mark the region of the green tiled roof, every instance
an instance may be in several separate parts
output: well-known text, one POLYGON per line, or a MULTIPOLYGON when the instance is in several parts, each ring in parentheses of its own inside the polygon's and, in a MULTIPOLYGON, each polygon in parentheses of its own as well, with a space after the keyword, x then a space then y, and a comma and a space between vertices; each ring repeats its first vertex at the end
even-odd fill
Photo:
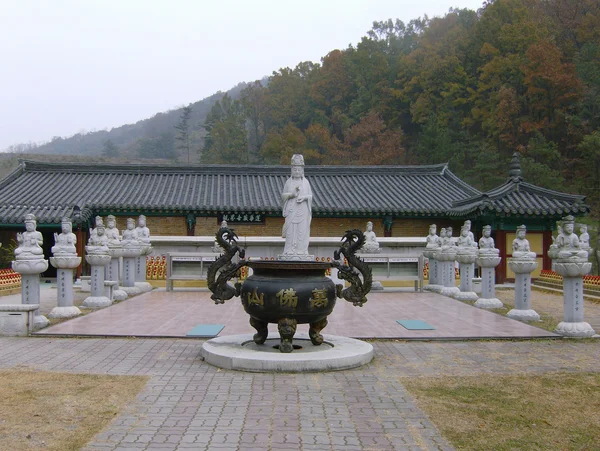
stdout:
POLYGON ((568 194, 542 188, 523 181, 521 177, 515 176, 510 178, 502 185, 487 192, 463 200, 455 201, 448 215, 455 216, 474 216, 489 213, 500 216, 561 217, 569 214, 576 215, 588 214, 590 207, 586 205, 584 196, 568 194))
MULTIPOLYGON (((78 163, 46 163, 31 161, 22 161, 18 169, 0 183, 0 224, 22 223, 25 213, 35 213, 40 223, 60 223, 60 217, 69 216, 76 205, 80 208, 85 220, 97 212, 117 212, 139 213, 212 215, 221 212, 258 212, 276 215, 281 214, 281 192, 290 172, 290 166, 207 165, 196 166, 115 165, 101 164, 92 166, 78 163)), ((305 174, 311 184, 313 192, 313 216, 377 216, 391 215, 395 217, 447 216, 455 202, 468 198, 473 199, 482 194, 455 176, 445 164, 424 166, 305 166, 305 174)))

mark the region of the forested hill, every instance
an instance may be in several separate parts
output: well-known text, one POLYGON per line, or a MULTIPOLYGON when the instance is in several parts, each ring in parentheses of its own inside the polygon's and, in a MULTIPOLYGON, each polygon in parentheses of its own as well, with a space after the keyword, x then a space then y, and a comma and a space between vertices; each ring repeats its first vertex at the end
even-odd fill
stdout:
MULTIPOLYGON (((452 171, 479 189, 487 189, 505 180, 511 154, 520 152, 524 177, 529 182, 554 189, 585 194, 598 215, 600 192, 600 2, 596 0, 490 0, 479 10, 452 10, 442 18, 419 18, 405 24, 398 20, 378 21, 359 43, 323 56, 320 64, 301 62, 294 68, 284 68, 274 72, 267 82, 243 86, 240 95, 213 96, 201 105, 157 116, 153 119, 98 135, 94 145, 69 145, 74 152, 100 151, 107 155, 135 151, 140 157, 156 155, 157 149, 174 148, 181 162, 189 151, 206 163, 288 163, 292 153, 304 153, 306 164, 425 164, 449 162, 452 171)), ((50 143, 47 148, 58 152, 58 143, 50 143)))
POLYGON ((511 154, 520 152, 525 180, 545 187, 586 194, 597 216, 600 193, 600 6, 599 0, 497 0, 488 2, 478 11, 452 10, 442 18, 414 20, 406 24, 396 20, 376 23, 358 45, 329 52, 319 64, 301 63, 293 69, 281 69, 270 77, 268 84, 247 87, 238 101, 225 97, 215 104, 206 121, 207 136, 201 160, 208 162, 286 163, 293 152, 303 152, 307 164, 425 164, 447 162, 456 174, 480 189, 488 189, 506 180, 511 154))

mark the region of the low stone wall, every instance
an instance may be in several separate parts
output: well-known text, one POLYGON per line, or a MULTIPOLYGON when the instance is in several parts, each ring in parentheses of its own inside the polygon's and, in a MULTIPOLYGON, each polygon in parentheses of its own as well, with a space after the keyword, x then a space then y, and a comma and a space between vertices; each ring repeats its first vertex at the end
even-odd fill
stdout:
MULTIPOLYGON (((215 243, 214 236, 200 236, 196 237, 180 236, 157 236, 153 235, 151 239, 153 249, 150 255, 155 258, 165 256, 170 252, 183 252, 210 253, 215 243)), ((237 244, 246 250, 246 258, 263 258, 268 259, 275 258, 284 251, 285 238, 274 236, 259 237, 255 236, 240 236, 237 244)), ((419 237, 377 237, 382 254, 392 254, 399 257, 413 257, 420 256, 426 244, 426 239, 419 237)), ((311 237, 308 252, 320 259, 324 258, 333 257, 333 252, 338 249, 341 243, 341 236, 339 237, 311 237)))

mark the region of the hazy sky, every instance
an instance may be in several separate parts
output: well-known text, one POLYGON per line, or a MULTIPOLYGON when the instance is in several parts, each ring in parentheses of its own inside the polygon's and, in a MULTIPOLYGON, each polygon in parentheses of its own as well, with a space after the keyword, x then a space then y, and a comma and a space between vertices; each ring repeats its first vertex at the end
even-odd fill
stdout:
POLYGON ((331 50, 358 43, 375 21, 399 18, 405 22, 424 15, 441 16, 451 7, 478 9, 484 0, 203 0, 0 0, 0 149, 21 142, 45 142, 56 136, 69 136, 79 132, 113 127, 137 121, 167 110, 202 99, 220 90, 225 91, 240 82, 259 79, 282 67, 293 67, 301 61, 318 61, 331 50))

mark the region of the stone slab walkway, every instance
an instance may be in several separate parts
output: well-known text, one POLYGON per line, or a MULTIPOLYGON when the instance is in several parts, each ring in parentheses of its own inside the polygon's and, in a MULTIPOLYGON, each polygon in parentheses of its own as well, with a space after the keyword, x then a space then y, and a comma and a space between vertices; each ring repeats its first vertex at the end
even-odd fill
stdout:
POLYGON ((234 451, 271 450, 330 451, 386 450, 448 450, 452 449, 403 387, 403 378, 423 376, 534 373, 558 371, 600 371, 600 342, 571 340, 434 342, 374 341, 376 357, 372 363, 359 369, 326 373, 294 374, 266 374, 237 372, 217 369, 200 360, 199 355, 202 340, 160 339, 0 338, 0 368, 16 367, 82 373, 152 376, 149 383, 130 406, 88 444, 86 450, 227 450, 234 451))
MULTIPOLYGON (((553 337, 552 333, 434 293, 396 292, 371 292, 367 303, 362 307, 356 307, 343 300, 338 300, 324 333, 360 338, 445 339, 553 337), (433 326, 436 330, 408 330, 395 322, 401 320, 422 320, 433 326)), ((187 332, 199 324, 222 324, 226 326, 219 335, 230 335, 255 333, 238 297, 220 305, 215 305, 208 292, 188 291, 169 292, 154 290, 90 314, 41 330, 37 334, 52 335, 166 337, 185 337, 187 332)), ((298 331, 308 332, 308 325, 299 325, 298 331)), ((273 324, 268 327, 274 334, 277 330, 277 326, 273 324)))

